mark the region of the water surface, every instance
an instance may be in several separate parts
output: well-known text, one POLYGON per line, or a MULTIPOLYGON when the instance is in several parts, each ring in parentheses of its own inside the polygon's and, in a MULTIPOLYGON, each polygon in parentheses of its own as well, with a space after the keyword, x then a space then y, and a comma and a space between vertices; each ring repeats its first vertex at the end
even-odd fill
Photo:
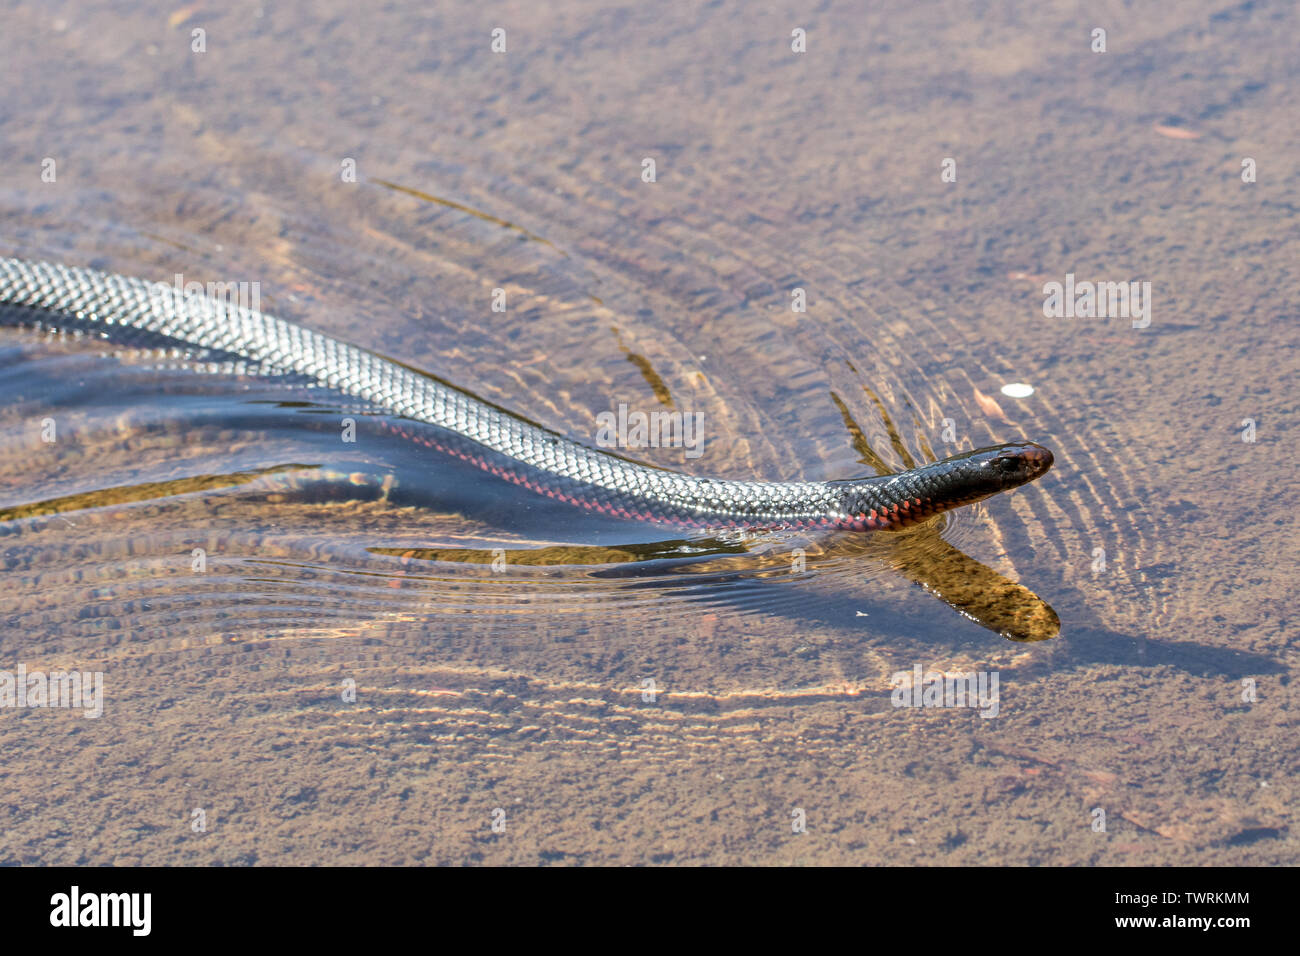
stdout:
POLYGON ((209 358, 0 331, 0 668, 103 670, 104 716, 31 709, 0 712, 6 803, 0 860, 16 862, 337 862, 1294 863, 1293 723, 1296 290, 1295 12, 1283 4, 1194 4, 1171 11, 1034 6, 788 6, 393 5, 366 13, 328 3, 234 6, 15 4, 6 10, 0 252, 167 280, 258 283, 262 309, 390 356, 581 441, 593 442, 598 413, 628 407, 704 414, 703 455, 662 447, 625 453, 697 474, 781 480, 844 478, 1024 436, 1050 446, 1058 464, 1043 480, 908 536, 731 539, 596 525, 421 458, 336 398, 209 364, 209 358), (1044 285, 1064 278, 1151 282, 1152 319, 1043 317, 1044 285), (893 707, 891 676, 914 669, 999 675, 998 709, 893 707), (406 488, 446 491, 440 507, 367 484, 390 473, 406 488), (1041 639, 1006 640, 999 607, 1041 639), (339 422, 359 418, 358 442, 342 442, 339 422), (807 30, 807 53, 790 52, 793 28, 807 30))

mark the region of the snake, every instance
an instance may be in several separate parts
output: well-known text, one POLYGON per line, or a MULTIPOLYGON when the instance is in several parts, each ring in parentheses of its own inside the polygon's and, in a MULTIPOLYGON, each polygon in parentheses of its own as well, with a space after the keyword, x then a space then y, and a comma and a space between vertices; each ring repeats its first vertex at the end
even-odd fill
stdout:
POLYGON ((833 529, 859 532, 901 529, 1027 483, 1044 474, 1054 462, 1051 450, 1025 439, 980 448, 891 474, 823 481, 757 481, 695 476, 643 463, 579 443, 460 390, 447 383, 355 345, 231 301, 162 283, 61 264, 0 257, 0 324, 29 326, 51 332, 88 333, 110 339, 144 335, 177 345, 237 356, 267 374, 295 374, 370 404, 397 418, 421 423, 421 443, 531 491, 583 509, 623 519, 688 526, 748 529, 833 529))

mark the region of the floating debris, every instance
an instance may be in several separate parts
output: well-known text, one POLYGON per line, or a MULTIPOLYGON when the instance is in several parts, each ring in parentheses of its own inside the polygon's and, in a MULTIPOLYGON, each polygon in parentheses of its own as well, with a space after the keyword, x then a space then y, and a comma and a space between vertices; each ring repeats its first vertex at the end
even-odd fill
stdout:
POLYGON ((1008 425, 1013 424, 999 405, 996 400, 976 388, 974 388, 974 397, 980 409, 987 417, 996 419, 1008 425))
POLYGON ((1183 140, 1195 140, 1201 138, 1202 133, 1192 129, 1179 125, 1156 124, 1152 127, 1157 133, 1168 138, 1183 140))

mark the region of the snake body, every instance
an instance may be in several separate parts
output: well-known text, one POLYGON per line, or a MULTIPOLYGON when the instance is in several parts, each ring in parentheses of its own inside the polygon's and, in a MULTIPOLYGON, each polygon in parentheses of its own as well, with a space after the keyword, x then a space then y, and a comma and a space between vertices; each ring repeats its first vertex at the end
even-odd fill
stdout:
POLYGON ((1036 443, 1021 441, 971 451, 896 474, 827 482, 758 482, 690 476, 638 463, 573 441, 369 351, 281 319, 213 297, 185 293, 169 285, 70 266, 0 257, 0 321, 113 334, 148 333, 189 346, 229 353, 278 372, 292 372, 386 410, 391 415, 433 425, 422 441, 516 484, 587 509, 623 518, 699 526, 758 528, 834 528, 858 531, 899 528, 1035 479, 1051 466, 1052 453, 1036 443))

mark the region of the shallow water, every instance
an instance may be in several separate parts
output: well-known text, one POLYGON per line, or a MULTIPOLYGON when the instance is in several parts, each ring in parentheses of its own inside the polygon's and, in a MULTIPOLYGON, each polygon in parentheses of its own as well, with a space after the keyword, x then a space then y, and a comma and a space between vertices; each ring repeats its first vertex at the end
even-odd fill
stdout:
POLYGON ((103 670, 104 716, 36 709, 0 710, 8 800, 0 860, 52 862, 1296 862, 1290 678, 1294 667, 1296 272, 1294 11, 1284 5, 1194 5, 1154 17, 1126 9, 888 8, 589 8, 571 3, 388 8, 358 19, 344 3, 221 10, 121 3, 113 12, 17 4, 6 12, 8 94, 0 106, 2 253, 167 280, 258 283, 262 309, 370 348, 584 442, 595 441, 597 414, 619 408, 702 412, 704 453, 630 448, 624 453, 692 473, 779 480, 844 478, 1024 436, 1052 448, 1057 466, 1040 481, 906 535, 745 538, 601 524, 419 456, 334 397, 174 355, 0 329, 0 668, 103 670), (1151 319, 1043 317, 1044 285, 1069 275, 1107 282, 1150 281, 1151 319), (893 707, 891 677, 925 670, 999 675, 996 709, 893 707), (359 419, 357 443, 339 440, 342 415, 359 419), (790 53, 792 27, 808 29, 808 53, 790 53), (792 808, 805 809, 807 833, 791 833, 792 808), (489 50, 496 26, 507 29, 507 52, 489 50), (1088 48, 1100 20, 1110 51, 1088 48))

